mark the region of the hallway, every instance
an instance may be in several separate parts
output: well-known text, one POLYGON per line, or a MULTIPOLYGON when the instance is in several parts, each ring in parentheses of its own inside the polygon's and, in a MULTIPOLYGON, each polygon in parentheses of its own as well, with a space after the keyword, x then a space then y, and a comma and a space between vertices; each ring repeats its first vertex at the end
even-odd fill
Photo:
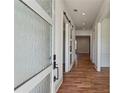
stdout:
POLYGON ((15 93, 109 93, 109 72, 108 68, 110 67, 110 17, 109 4, 109 0, 50 0, 14 0, 14 89, 15 93), (79 54, 77 59, 76 53, 79 54), (101 67, 105 67, 101 70, 101 67), (80 38, 78 41, 77 37, 80 38), (97 67, 97 69, 94 68, 97 67))
POLYGON ((78 57, 78 65, 73 67, 73 70, 72 68, 71 72, 64 74, 64 78, 63 83, 59 89, 58 93, 109 93, 109 69, 107 68, 102 68, 102 71, 100 72, 96 72, 96 71, 93 66, 95 66, 90 62, 89 55, 87 54, 80 54, 78 57))

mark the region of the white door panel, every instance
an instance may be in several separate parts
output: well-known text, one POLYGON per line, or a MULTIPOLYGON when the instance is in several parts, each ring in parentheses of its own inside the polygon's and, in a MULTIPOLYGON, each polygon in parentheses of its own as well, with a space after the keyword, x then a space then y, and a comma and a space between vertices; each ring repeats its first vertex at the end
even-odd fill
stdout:
POLYGON ((42 4, 46 4, 46 9, 44 5, 42 8, 42 5, 38 4, 41 1, 31 0, 32 1, 26 0, 15 0, 14 13, 15 23, 14 21, 15 27, 14 25, 15 33, 15 43, 14 48, 15 46, 15 52, 14 75, 14 83, 15 93, 54 93, 53 90, 53 73, 52 58, 53 50, 52 46, 53 40, 52 42, 53 28, 53 24, 51 14, 52 16, 52 2, 51 0, 46 0, 46 2, 43 0, 41 0, 42 4), (50 7, 47 7, 47 5, 48 3, 48 6, 51 5, 50 7))

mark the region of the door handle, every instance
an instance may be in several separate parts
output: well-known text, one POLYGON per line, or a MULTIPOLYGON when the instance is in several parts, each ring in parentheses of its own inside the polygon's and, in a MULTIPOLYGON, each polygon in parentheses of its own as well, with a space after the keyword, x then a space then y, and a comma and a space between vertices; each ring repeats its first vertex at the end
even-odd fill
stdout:
POLYGON ((58 64, 55 64, 55 68, 54 68, 57 72, 57 76, 54 76, 54 82, 59 79, 59 69, 58 64))
POLYGON ((54 82, 59 79, 59 68, 57 63, 56 62, 56 55, 54 55, 53 60, 53 69, 56 70, 57 70, 57 77, 55 74, 54 78, 54 82))

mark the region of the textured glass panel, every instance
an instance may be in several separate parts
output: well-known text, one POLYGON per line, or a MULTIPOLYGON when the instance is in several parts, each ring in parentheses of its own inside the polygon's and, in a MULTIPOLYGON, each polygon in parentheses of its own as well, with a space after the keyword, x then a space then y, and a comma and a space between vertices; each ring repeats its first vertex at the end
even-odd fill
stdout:
POLYGON ((50 79, 50 75, 49 75, 43 79, 34 89, 32 89, 30 93, 50 93, 50 88, 51 90, 50 84, 51 86, 50 79))
POLYGON ((52 16, 52 0, 36 0, 39 5, 51 16, 52 16))
POLYGON ((14 47, 15 51, 15 55, 14 60, 15 60, 14 67, 14 83, 15 87, 16 87, 34 75, 45 68, 49 65, 51 64, 50 59, 49 59, 51 52, 50 54, 51 44, 51 25, 49 24, 34 12, 31 10, 21 2, 19 0, 15 0, 15 5, 14 9, 15 9, 14 15, 15 20, 14 24, 16 25, 14 26, 15 32, 15 42, 14 40, 15 44, 14 47))

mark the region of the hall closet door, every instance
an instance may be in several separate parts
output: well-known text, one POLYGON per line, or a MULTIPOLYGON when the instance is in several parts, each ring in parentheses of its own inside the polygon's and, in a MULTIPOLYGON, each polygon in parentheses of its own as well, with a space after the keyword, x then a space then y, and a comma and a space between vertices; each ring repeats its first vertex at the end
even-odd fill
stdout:
POLYGON ((73 46, 73 42, 72 38, 73 36, 72 35, 73 31, 72 33, 73 29, 73 28, 70 24, 69 35, 70 35, 69 40, 70 52, 69 51, 70 55, 70 69, 69 67, 70 71, 73 65, 73 50, 72 52, 73 48, 72 50, 73 46))
POLYGON ((65 72, 69 72, 71 70, 72 64, 72 31, 70 23, 67 22, 65 26, 66 29, 65 34, 65 40, 66 38, 65 44, 66 42, 65 47, 65 72))
POLYGON ((15 41, 14 48, 14 55, 15 53, 14 62, 14 89, 15 93, 55 93, 54 89, 53 78, 53 73, 52 58, 54 47, 54 42, 53 38, 54 32, 53 32, 54 27, 53 20, 53 13, 52 13, 54 9, 53 6, 54 5, 53 0, 14 0, 14 31, 14 43, 15 41))
POLYGON ((65 28, 65 72, 68 72, 69 71, 70 63, 70 52, 69 39, 69 23, 66 23, 65 28))

